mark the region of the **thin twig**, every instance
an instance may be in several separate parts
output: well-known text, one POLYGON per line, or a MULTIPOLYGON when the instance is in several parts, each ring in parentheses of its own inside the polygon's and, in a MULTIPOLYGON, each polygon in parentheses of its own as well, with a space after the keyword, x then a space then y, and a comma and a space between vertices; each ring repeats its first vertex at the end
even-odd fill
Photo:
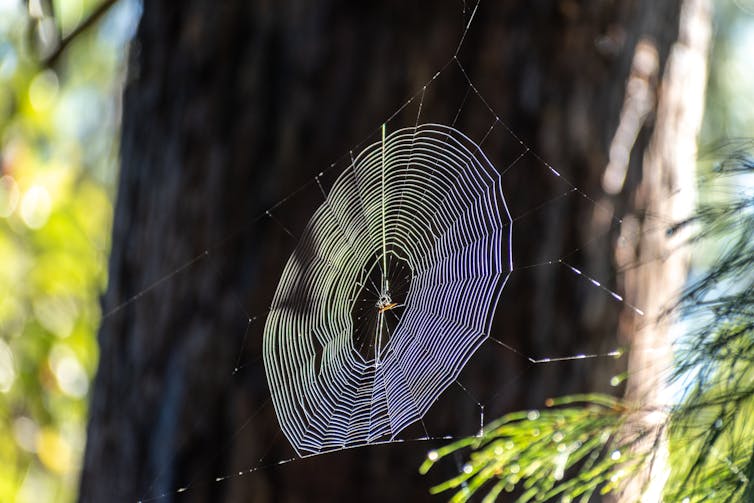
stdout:
POLYGON ((62 38, 59 44, 53 52, 42 61, 43 67, 51 67, 55 65, 57 61, 70 43, 77 37, 97 22, 118 0, 104 0, 99 6, 95 8, 91 14, 66 36, 62 38))

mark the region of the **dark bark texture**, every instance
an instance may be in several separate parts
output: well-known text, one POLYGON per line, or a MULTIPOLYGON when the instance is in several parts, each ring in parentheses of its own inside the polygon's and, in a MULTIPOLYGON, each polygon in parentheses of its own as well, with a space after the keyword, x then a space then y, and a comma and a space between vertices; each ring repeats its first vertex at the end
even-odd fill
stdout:
MULTIPOLYGON (((103 300, 104 319, 100 332, 101 358, 92 401, 80 500, 89 502, 146 500, 161 495, 161 501, 430 501, 428 486, 458 469, 451 465, 427 478, 416 472, 431 443, 420 442, 355 449, 269 467, 291 454, 273 414, 260 354, 264 310, 294 243, 271 218, 252 219, 303 184, 369 134, 452 57, 462 29, 461 1, 373 2, 227 0, 147 1, 132 49, 124 105, 120 183, 117 196, 108 290, 103 300), (242 357, 243 368, 233 374, 250 312, 254 317, 242 357), (220 482, 215 477, 260 466, 264 468, 220 482)), ((613 250, 618 232, 614 219, 631 210, 631 195, 642 177, 640 156, 632 156, 625 185, 615 196, 598 196, 609 147, 618 124, 636 44, 649 39, 657 49, 660 73, 677 31, 678 1, 488 1, 480 5, 459 57, 482 93, 513 131, 594 200, 577 196, 544 206, 529 222, 516 228, 516 257, 520 264, 561 257, 579 248, 569 259, 599 279, 616 278, 613 250)), ((555 356, 615 349, 620 303, 556 264, 515 271, 501 299, 492 334, 531 357, 555 356)), ((484 405, 487 419, 522 407, 541 407, 546 397, 572 392, 602 390, 622 364, 613 360, 536 365, 500 347, 484 347, 472 360, 461 381, 484 405)), ((532 192, 556 194, 556 178, 531 156, 506 175, 512 207, 534 207, 532 192)), ((470 434, 480 421, 468 396, 453 388, 435 405, 433 431, 470 434)), ((302 228, 318 203, 316 187, 289 202, 278 219, 293 230, 302 228)), ((452 117, 467 87, 461 80, 436 90, 426 107, 452 117)), ((460 116, 457 128, 483 132, 490 118, 471 113, 460 116)), ((651 113, 631 148, 642 153, 652 129, 651 113)))

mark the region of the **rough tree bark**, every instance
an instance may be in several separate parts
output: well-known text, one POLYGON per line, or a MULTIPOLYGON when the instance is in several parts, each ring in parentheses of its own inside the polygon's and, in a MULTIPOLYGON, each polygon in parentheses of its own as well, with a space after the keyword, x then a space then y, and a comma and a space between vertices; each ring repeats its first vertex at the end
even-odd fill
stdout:
MULTIPOLYGON (((249 226, 250 219, 287 194, 353 146, 418 89, 452 56, 462 19, 458 2, 325 2, 224 0, 146 1, 139 31, 133 44, 124 107, 121 167, 114 226, 108 290, 103 300, 104 320, 100 331, 101 359, 92 401, 80 501, 134 501, 164 494, 163 501, 427 501, 430 480, 419 478, 416 470, 429 445, 403 444, 348 451, 263 469, 216 484, 214 477, 284 458, 286 452, 269 405, 257 412, 269 397, 261 363, 232 372, 247 322, 245 313, 263 312, 262 300, 275 286, 289 242, 282 242, 269 219, 249 226)), ((627 156, 625 183, 614 193, 599 197, 610 146, 619 124, 628 79, 638 47, 651 40, 657 65, 648 82, 655 88, 677 35, 680 1, 561 2, 483 1, 464 45, 463 60, 481 91, 518 135, 599 203, 576 197, 538 213, 536 220, 517 230, 521 258, 560 257, 576 247, 585 250, 571 257, 598 279, 615 278, 612 250, 619 232, 615 220, 632 209, 631 196, 642 179, 640 154, 627 156)), ((554 266, 513 273, 493 327, 505 341, 530 355, 547 356, 615 349, 620 305, 564 268, 554 266)), ((589 365, 529 365, 515 354, 490 347, 475 357, 465 379, 478 394, 489 397, 487 418, 516 408, 541 406, 545 397, 577 391, 602 390, 622 363, 604 359, 589 365)), ((511 202, 525 208, 526 191, 552 184, 554 177, 535 167, 510 171, 511 202)), ((436 406, 459 431, 471 432, 479 419, 460 413, 451 399, 436 406)), ((628 153, 644 152, 657 122, 648 119, 639 123, 628 153)), ((434 106, 456 108, 465 88, 447 89, 448 104, 439 96, 434 106)), ((259 355, 260 340, 249 340, 244 361, 259 355)), ((312 201, 291 212, 305 223, 312 201)), ((463 118, 458 128, 473 127, 474 117, 463 118)))

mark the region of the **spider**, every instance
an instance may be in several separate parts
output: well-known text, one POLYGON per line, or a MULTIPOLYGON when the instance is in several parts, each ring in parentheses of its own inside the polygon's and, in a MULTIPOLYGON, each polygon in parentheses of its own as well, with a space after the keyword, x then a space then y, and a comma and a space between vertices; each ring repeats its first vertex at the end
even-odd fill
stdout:
POLYGON ((392 309, 398 306, 398 303, 394 302, 392 302, 380 307, 379 308, 379 313, 384 313, 384 312, 392 309))
POLYGON ((394 308, 398 306, 398 303, 392 301, 388 293, 383 293, 376 304, 379 313, 383 313, 394 308))

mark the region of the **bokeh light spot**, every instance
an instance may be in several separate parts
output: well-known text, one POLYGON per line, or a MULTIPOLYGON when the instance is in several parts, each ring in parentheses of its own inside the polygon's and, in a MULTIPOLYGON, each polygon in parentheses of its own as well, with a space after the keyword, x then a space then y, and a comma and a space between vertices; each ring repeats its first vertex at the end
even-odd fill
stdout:
POLYGON ((29 99, 32 106, 37 112, 41 112, 49 108, 56 100, 59 88, 59 82, 56 73, 51 70, 45 70, 34 77, 29 87, 29 99))
POLYGON ((37 320, 42 326, 52 333, 61 338, 66 338, 72 333, 78 314, 78 310, 74 300, 70 297, 60 296, 46 296, 34 301, 33 306, 34 314, 37 320))
POLYGON ((46 467, 52 471, 60 473, 65 473, 71 466, 73 459, 73 453, 71 448, 66 439, 55 430, 51 428, 44 428, 38 435, 36 444, 38 457, 46 467))
POLYGON ((65 394, 77 398, 83 398, 88 391, 89 385, 89 379, 85 370, 79 361, 73 353, 68 347, 59 344, 55 346, 51 352, 49 360, 50 367, 55 375, 59 387, 65 394))
POLYGON ((70 32, 72 28, 77 26, 81 22, 83 15, 83 4, 82 0, 66 0, 55 2, 54 5, 57 11, 56 16, 65 35, 70 32))
POLYGON ((29 452, 36 452, 37 448, 36 443, 39 428, 35 421, 26 416, 20 416, 14 420, 13 429, 14 438, 18 446, 29 452))
POLYGON ((15 73, 18 63, 18 58, 15 50, 12 45, 5 43, 0 45, 0 79, 9 79, 15 73))
POLYGON ((0 392, 7 393, 11 388, 15 380, 16 374, 14 366, 13 353, 9 346, 0 338, 0 392))
POLYGON ((42 227, 46 223, 51 211, 52 202, 49 193, 45 187, 37 185, 32 187, 24 194, 21 206, 21 215, 22 219, 27 226, 32 229, 37 229, 42 227))
POLYGON ((20 197, 20 191, 17 184, 12 176, 8 175, 0 177, 0 217, 7 218, 14 212, 18 204, 20 197))

